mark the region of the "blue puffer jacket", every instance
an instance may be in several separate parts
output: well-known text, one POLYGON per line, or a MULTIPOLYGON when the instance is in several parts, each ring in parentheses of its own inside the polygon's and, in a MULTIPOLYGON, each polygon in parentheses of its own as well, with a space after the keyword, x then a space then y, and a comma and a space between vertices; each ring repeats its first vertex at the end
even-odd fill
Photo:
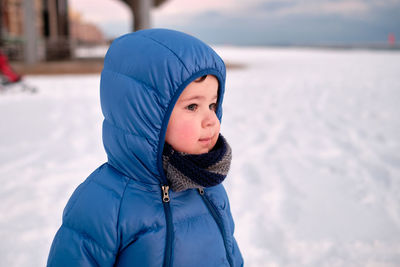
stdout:
MULTIPOLYGON (((236 242, 233 236, 234 226, 226 193, 222 185, 206 188, 204 192, 194 189, 176 193, 166 188, 168 184, 162 166, 162 154, 167 124, 174 105, 184 88, 195 79, 206 74, 215 75, 219 81, 219 108, 223 98, 225 78, 225 65, 218 55, 208 46, 195 38, 176 31, 160 29, 151 29, 125 35, 115 40, 110 47, 105 58, 101 79, 101 106, 105 118, 103 124, 103 142, 109 160, 92 173, 76 190, 71 197, 63 213, 63 222, 54 239, 48 259, 48 266, 180 266, 184 267, 189 266, 243 266, 243 261, 236 242)), ((221 119, 222 111, 220 107, 217 111, 218 118, 221 119)))

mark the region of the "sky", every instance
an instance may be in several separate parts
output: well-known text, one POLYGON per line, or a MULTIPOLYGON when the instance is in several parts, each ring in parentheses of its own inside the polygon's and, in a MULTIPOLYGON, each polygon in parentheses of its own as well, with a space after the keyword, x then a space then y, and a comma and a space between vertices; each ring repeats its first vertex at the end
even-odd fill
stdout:
MULTIPOLYGON (((213 0, 167 0, 162 6, 152 9, 152 27, 170 28, 187 32, 194 35, 211 44, 238 45, 278 45, 301 44, 344 44, 387 43, 388 34, 394 33, 400 43, 400 0, 221 0, 217 1, 213 0)), ((121 0, 69 0, 71 8, 80 12, 85 20, 99 25, 107 37, 115 37, 130 31, 132 18, 129 9, 121 0)))

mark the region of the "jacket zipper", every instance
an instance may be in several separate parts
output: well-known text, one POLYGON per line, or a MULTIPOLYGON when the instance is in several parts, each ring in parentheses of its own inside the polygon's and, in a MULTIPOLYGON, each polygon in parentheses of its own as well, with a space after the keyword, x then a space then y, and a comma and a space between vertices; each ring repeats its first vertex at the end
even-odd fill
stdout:
POLYGON ((217 209, 211 200, 206 196, 203 188, 199 188, 199 193, 211 214, 217 224, 222 236, 224 243, 227 258, 230 266, 234 266, 228 250, 226 234, 225 229, 225 227, 219 214, 217 211, 217 209))
POLYGON ((167 185, 163 185, 162 187, 161 185, 162 193, 162 198, 163 204, 166 220, 166 245, 164 257, 164 262, 163 267, 170 267, 171 265, 172 248, 173 232, 172 216, 170 207, 169 186, 167 185))

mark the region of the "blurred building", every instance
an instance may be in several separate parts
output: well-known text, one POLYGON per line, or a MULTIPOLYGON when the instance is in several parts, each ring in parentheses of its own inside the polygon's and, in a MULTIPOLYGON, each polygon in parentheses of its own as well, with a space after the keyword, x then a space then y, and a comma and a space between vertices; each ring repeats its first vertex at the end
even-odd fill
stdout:
MULTIPOLYGON (((41 60, 52 60, 67 59, 71 57, 73 49, 75 45, 86 44, 96 44, 103 43, 105 38, 100 30, 95 25, 83 21, 80 15, 73 12, 69 15, 68 0, 0 0, 0 25, 1 33, 0 44, 3 51, 13 60, 24 60, 30 64, 41 60)), ((136 30, 151 27, 150 18, 150 12, 151 8, 159 6, 168 0, 120 0, 129 6, 134 17, 133 29, 136 30)))
POLYGON ((2 49, 8 54, 11 59, 20 60, 24 59, 24 46, 27 41, 27 35, 23 29, 32 23, 34 32, 30 32, 30 36, 34 36, 35 49, 38 60, 52 60, 69 58, 71 53, 69 24, 68 21, 68 0, 32 0, 29 3, 33 10, 29 9, 27 12, 26 0, 0 0, 0 8, 2 49))
POLYGON ((69 14, 70 38, 73 46, 86 45, 92 45, 105 44, 105 38, 102 31, 95 24, 87 22, 83 19, 81 14, 78 11, 70 10, 69 14))

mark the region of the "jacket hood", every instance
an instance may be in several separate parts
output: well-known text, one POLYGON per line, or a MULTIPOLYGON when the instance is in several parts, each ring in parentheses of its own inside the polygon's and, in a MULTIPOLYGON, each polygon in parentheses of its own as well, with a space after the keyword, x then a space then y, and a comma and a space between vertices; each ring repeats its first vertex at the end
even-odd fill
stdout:
POLYGON ((101 74, 100 95, 102 111, 104 116, 103 127, 103 142, 108 158, 108 163, 127 176, 144 183, 153 184, 167 184, 162 165, 162 153, 165 140, 165 134, 171 112, 180 94, 190 82, 206 74, 213 75, 219 80, 217 117, 221 120, 222 114, 222 103, 225 85, 225 65, 221 58, 207 45, 201 41, 191 36, 181 32, 164 29, 150 29, 124 35, 116 39, 111 45, 104 59, 104 67, 101 74))

